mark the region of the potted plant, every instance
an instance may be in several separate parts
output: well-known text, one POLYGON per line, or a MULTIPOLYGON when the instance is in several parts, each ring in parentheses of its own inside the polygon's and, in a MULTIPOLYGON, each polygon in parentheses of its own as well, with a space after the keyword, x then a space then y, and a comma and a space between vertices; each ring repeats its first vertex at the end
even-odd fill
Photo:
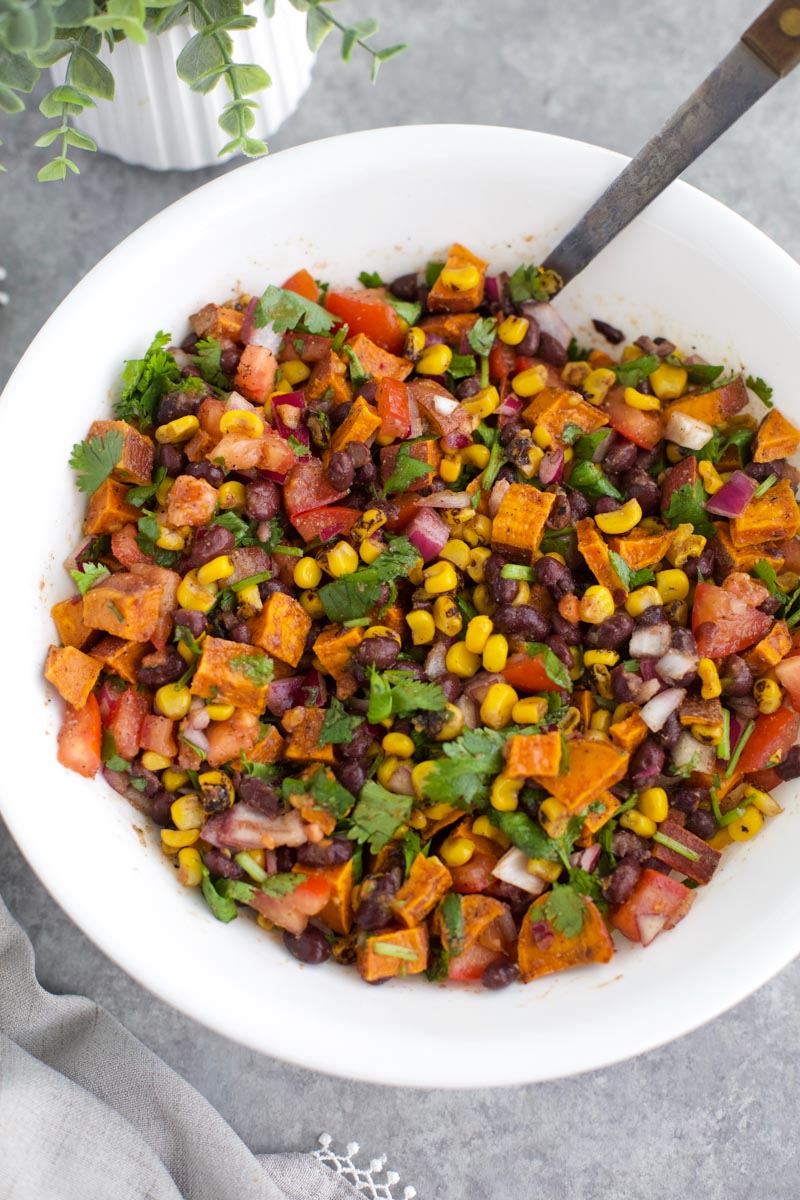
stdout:
POLYGON ((37 175, 40 181, 64 180, 68 172, 79 174, 74 151, 106 150, 126 160, 157 168, 202 166, 237 153, 255 158, 267 152, 266 139, 295 108, 309 83, 314 54, 331 31, 341 34, 341 57, 348 62, 357 49, 371 57, 373 81, 381 65, 405 48, 399 44, 378 50, 368 43, 379 27, 372 18, 348 24, 331 11, 330 0, 143 0, 0 0, 0 108, 8 113, 21 112, 43 69, 50 68, 53 85, 39 105, 42 116, 53 123, 34 144, 53 153, 37 175))

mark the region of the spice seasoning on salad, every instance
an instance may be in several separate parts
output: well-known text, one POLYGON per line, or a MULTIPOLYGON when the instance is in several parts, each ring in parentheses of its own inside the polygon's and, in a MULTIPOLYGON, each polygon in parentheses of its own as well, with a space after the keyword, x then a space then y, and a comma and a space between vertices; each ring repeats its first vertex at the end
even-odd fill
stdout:
POLYGON ((644 946, 682 919, 731 842, 748 840, 781 808, 770 791, 800 773, 800 523, 793 456, 800 433, 775 407, 762 378, 730 376, 659 337, 625 345, 622 330, 595 319, 603 346, 582 349, 549 299, 554 280, 533 265, 491 276, 484 260, 456 243, 445 260, 389 283, 365 271, 361 288, 320 289, 306 270, 256 297, 201 308, 180 347, 160 332, 141 360, 127 363, 113 420, 97 420, 71 455, 78 487, 88 495, 84 544, 67 564, 78 592, 52 609, 60 643, 49 651, 44 674, 67 702, 57 750, 61 763, 89 779, 100 773, 160 827, 163 852, 221 922, 249 909, 301 962, 354 964, 367 982, 425 973, 432 980, 480 980, 491 990, 613 956, 611 929, 644 946), (749 389, 770 409, 760 422, 748 412, 749 389))

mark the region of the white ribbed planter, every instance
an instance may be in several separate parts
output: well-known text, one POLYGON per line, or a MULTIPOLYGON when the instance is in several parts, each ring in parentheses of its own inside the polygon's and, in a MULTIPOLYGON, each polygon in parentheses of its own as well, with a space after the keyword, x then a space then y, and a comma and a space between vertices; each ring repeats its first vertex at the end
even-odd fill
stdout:
MULTIPOLYGON (((229 139, 216 122, 230 95, 223 79, 209 95, 194 94, 177 76, 174 62, 195 31, 189 24, 180 24, 158 36, 150 35, 145 46, 122 40, 111 53, 105 45, 99 56, 112 68, 115 79, 115 101, 97 101, 97 108, 84 110, 80 117, 79 128, 94 138, 99 148, 129 163, 160 170, 173 169, 188 170, 219 163, 218 151, 229 139)), ((287 4, 278 5, 273 19, 257 13, 259 3, 249 10, 259 17, 255 27, 232 33, 235 61, 260 64, 272 78, 272 87, 254 97, 258 102, 252 135, 263 140, 272 135, 296 108, 309 85, 314 58, 306 43, 305 16, 287 4)), ((60 61, 50 70, 55 84, 64 83, 65 63, 60 61)))

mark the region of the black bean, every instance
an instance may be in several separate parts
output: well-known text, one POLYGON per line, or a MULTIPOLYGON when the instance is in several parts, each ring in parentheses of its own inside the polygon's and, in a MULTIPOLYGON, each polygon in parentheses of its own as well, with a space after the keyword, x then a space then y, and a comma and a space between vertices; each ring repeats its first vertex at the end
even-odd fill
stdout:
POLYGON ((609 342, 613 345, 621 343, 624 339, 624 333, 619 329, 600 319, 593 319, 592 323, 595 330, 609 342))
POLYGON ((621 502, 609 496, 602 496, 597 499, 594 506, 594 510, 596 514, 610 513, 619 510, 622 506, 621 502))
POLYGON ((612 836, 612 852, 619 859, 631 858, 642 864, 650 855, 650 844, 644 839, 628 830, 622 829, 616 829, 612 836))
POLYGON ((174 793, 167 792, 166 790, 161 790, 152 798, 150 812, 151 819, 159 826, 166 827, 172 825, 171 810, 171 806, 175 798, 174 793))
POLYGON ((191 550, 186 560, 186 570, 197 569, 217 557, 223 555, 228 555, 234 549, 235 539, 232 532, 220 525, 214 524, 206 527, 201 527, 196 531, 191 550))
POLYGON ((362 884, 359 904, 354 916, 355 923, 360 929, 371 930, 379 929, 389 923, 391 915, 391 903, 400 886, 402 878, 402 869, 394 868, 381 875, 367 878, 362 884))
POLYGON ((745 474, 759 482, 765 481, 770 475, 775 473, 773 468, 774 464, 770 462, 764 463, 751 462, 745 466, 744 470, 745 474))
POLYGON ((353 482, 355 470, 352 460, 346 451, 338 450, 333 452, 327 470, 327 478, 332 488, 337 491, 345 491, 349 489, 353 482))
POLYGON ((517 584, 515 580, 503 578, 502 571, 507 564, 507 559, 493 553, 486 561, 484 568, 484 581, 489 590, 492 599, 498 604, 510 604, 516 596, 517 590, 517 584))
POLYGON ((661 773, 665 762, 665 751, 658 743, 648 738, 634 751, 629 764, 629 773, 631 780, 636 788, 646 784, 646 781, 661 773))
MULTIPOLYGON (((447 701, 453 703, 460 696, 462 689, 461 681, 458 676, 451 672, 447 672, 442 676, 436 679, 447 701)), ((395 725, 392 729, 397 729, 395 725)))
POLYGON ((501 427, 499 436, 500 444, 505 447, 510 444, 523 428, 523 424, 520 417, 512 417, 501 427))
POLYGON ((212 875, 237 880, 242 880, 246 879, 246 873, 233 858, 229 857, 216 847, 212 847, 204 853, 204 864, 212 875))
POLYGON ((782 600, 775 596, 769 596, 762 604, 758 606, 760 611, 769 616, 774 616, 782 604, 782 600))
POLYGON ((357 389, 356 395, 371 403, 375 400, 377 391, 377 381, 371 379, 360 384, 357 389))
POLYGON ((367 774, 366 768, 359 762, 354 760, 348 760, 339 767, 337 773, 340 784, 355 796, 366 782, 367 774))
POLYGON ((195 415, 204 397, 202 393, 193 391, 167 393, 161 397, 156 410, 155 424, 159 426, 170 422, 178 418, 190 415, 195 415))
POLYGON ((719 670, 720 681, 723 695, 733 697, 744 697, 750 694, 753 684, 753 674, 744 659, 733 653, 724 659, 719 670))
POLYGON ((268 817, 276 817, 282 807, 277 791, 265 781, 255 776, 247 776, 241 779, 238 790, 238 798, 242 801, 248 803, 268 817))
POLYGON ((152 771, 145 768, 139 760, 134 760, 131 764, 129 773, 132 779, 138 779, 144 781, 143 793, 145 797, 152 800, 163 791, 159 777, 152 771))
POLYGON ((643 611, 637 619, 637 627, 649 627, 667 622, 667 614, 665 608, 661 605, 651 605, 643 611))
POLYGON ((356 651, 354 657, 362 666, 373 666, 379 670, 386 670, 392 667, 396 661, 399 651, 399 646, 395 638, 388 636, 378 636, 364 639, 356 651))
POLYGON ((776 772, 781 780, 788 781, 800 777, 800 745, 794 745, 789 749, 784 758, 775 768, 776 772))
POLYGON ((365 465, 359 468, 357 472, 357 479, 360 485, 365 485, 373 484, 377 478, 377 469, 375 465, 372 461, 367 461, 365 465))
POLYGON ((610 444, 603 459, 603 469, 615 473, 627 472, 633 468, 637 457, 638 449, 633 443, 615 433, 610 440, 610 444))
POLYGON ((659 743, 666 748, 669 749, 676 745, 682 733, 682 728, 677 712, 672 712, 657 735, 659 743))
POLYGON ((540 327, 536 319, 529 315, 525 317, 530 323, 522 340, 515 349, 517 354, 528 357, 536 355, 540 347, 541 333, 540 327))
POLYGON ((542 641, 550 632, 550 622, 545 616, 531 605, 519 605, 503 604, 496 609, 493 619, 495 629, 503 633, 521 636, 536 641, 542 641))
POLYGON ((580 645, 582 640, 581 630, 579 626, 566 620, 556 611, 551 618, 551 622, 553 633, 561 637, 567 645, 572 646, 580 645))
POLYGON ((341 837, 333 837, 327 844, 307 842, 299 847, 297 853, 297 862, 308 867, 330 867, 343 864, 352 857, 354 850, 354 843, 349 838, 341 837))
POLYGON ((574 578, 569 568, 550 555, 544 555, 535 563, 534 572, 536 581, 546 587, 553 599, 556 603, 567 595, 575 593, 576 587, 574 578))
POLYGON ((237 371, 242 352, 238 347, 227 347, 220 353, 220 368, 224 374, 233 379, 237 371))
POLYGON ((197 462, 195 463, 189 463, 186 467, 184 473, 190 476, 203 479, 212 486, 218 488, 224 482, 225 476, 223 469, 219 465, 206 462, 197 462))
POLYGON ((245 621, 236 621, 229 627, 229 640, 243 644, 251 644, 252 638, 250 630, 245 621))
POLYGON ((178 651, 171 647, 146 655, 142 660, 137 670, 137 682, 145 686, 156 688, 176 680, 184 673, 186 666, 178 651))
POLYGON ((694 583, 700 573, 706 581, 711 579, 714 573, 715 555, 713 542, 705 547, 699 555, 690 557, 685 561, 682 568, 689 579, 694 583))
POLYGON ((187 460, 182 451, 176 446, 164 444, 158 444, 156 448, 155 465, 163 467, 169 477, 174 477, 186 473, 187 460))
POLYGON ((461 381, 456 390, 456 395, 458 399, 463 400, 468 399, 476 395, 481 389, 480 376, 474 375, 461 381))
POLYGON ((328 960, 331 954, 329 942, 323 933, 314 926, 309 925, 299 936, 295 936, 287 931, 283 932, 283 944, 290 954, 301 962, 310 965, 318 965, 328 960))
POLYGON ((618 865, 610 877, 603 890, 606 900, 613 905, 623 904, 629 897, 638 883, 642 873, 642 867, 635 857, 625 857, 618 865))
POLYGON ((343 757, 347 758, 360 759, 364 757, 372 741, 372 736, 367 721, 363 722, 355 727, 349 741, 340 745, 340 752, 343 757))
POLYGON ((634 620, 628 614, 620 612, 609 617, 599 624, 590 627, 585 635, 585 644, 591 647, 604 649, 617 650, 627 642, 634 630, 635 626, 634 620))
POLYGON ((207 625, 205 614, 195 610, 177 609, 173 615, 174 625, 176 628, 180 626, 188 628, 194 637, 198 638, 206 631, 207 625))
POLYGON ((273 579, 264 581, 259 584, 259 592, 262 600, 266 600, 272 595, 277 594, 292 595, 292 588, 278 579, 273 579))
POLYGON ((341 425, 348 415, 353 402, 351 401, 346 401, 335 406, 328 415, 331 429, 334 430, 341 425))
POLYGON ((567 643, 560 636, 552 635, 547 638, 547 644, 552 651, 561 662, 569 669, 573 668, 574 662, 567 643))
POLYGON ((396 278, 389 284, 389 290, 392 295, 403 301, 410 302, 414 302, 418 299, 419 286, 417 273, 407 273, 396 278))
MULTIPOLYGON (((370 452, 368 447, 360 442, 350 442, 347 447, 347 453, 353 464, 354 468, 358 469, 363 467, 370 463, 370 452)), ((350 501, 351 505, 355 505, 357 495, 354 491, 351 496, 350 501)), ((366 501, 366 492, 363 497, 366 501)))
POLYGON ((714 837, 717 831, 717 823, 712 813, 704 810, 699 810, 687 816, 686 827, 688 831, 705 840, 709 840, 714 837))
POLYGON ((548 528, 554 530, 561 530, 571 523, 571 507, 569 498, 564 489, 559 487, 556 491, 555 496, 555 500, 551 509, 546 523, 548 528))
POLYGON ((651 516, 660 509, 661 499, 661 491, 658 485, 643 468, 638 466, 622 474, 622 487, 628 497, 637 499, 640 505, 644 516, 651 516))
POLYGON ((573 525, 590 514, 591 510, 591 504, 587 498, 581 493, 573 490, 570 494, 570 499, 572 522, 573 525))
POLYGON ((567 350, 557 339, 550 334, 542 331, 540 335, 538 350, 538 354, 545 362, 560 368, 564 366, 568 360, 567 350))
POLYGON ((697 646, 695 638, 691 630, 687 628, 678 626, 672 629, 671 634, 670 643, 672 648, 682 653, 689 655, 693 655, 697 654, 697 646))
POLYGON ((623 665, 613 667, 611 674, 611 687, 613 698, 619 703, 628 703, 634 701, 639 685, 639 677, 627 671, 623 665))
POLYGON ((199 335, 193 331, 184 338, 181 344, 181 347, 186 353, 191 354, 195 353, 197 344, 200 339, 199 335))
POLYGON ((708 788, 696 787, 679 787, 670 797, 671 806, 687 814, 695 813, 702 802, 709 802, 710 792, 708 788))
POLYGON ((513 483, 516 482, 517 474, 515 467, 510 463, 504 463, 498 472, 497 477, 497 481, 505 481, 509 483, 513 483))
POLYGON ((501 990, 517 980, 520 974, 518 965, 506 956, 487 965, 482 974, 481 981, 484 988, 491 990, 501 990))
POLYGON ((245 509, 248 517, 252 520, 261 522, 270 520, 276 516, 280 507, 281 498, 279 487, 271 480, 259 480, 246 485, 246 496, 245 509))

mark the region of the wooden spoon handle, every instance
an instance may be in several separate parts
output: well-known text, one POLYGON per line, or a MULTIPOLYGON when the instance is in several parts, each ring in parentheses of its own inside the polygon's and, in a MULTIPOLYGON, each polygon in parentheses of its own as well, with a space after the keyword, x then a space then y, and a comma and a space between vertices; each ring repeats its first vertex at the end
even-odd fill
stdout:
POLYGON ((746 45, 756 53, 781 77, 785 76, 800 63, 800 6, 792 6, 784 0, 774 0, 746 31, 742 38, 746 45))

